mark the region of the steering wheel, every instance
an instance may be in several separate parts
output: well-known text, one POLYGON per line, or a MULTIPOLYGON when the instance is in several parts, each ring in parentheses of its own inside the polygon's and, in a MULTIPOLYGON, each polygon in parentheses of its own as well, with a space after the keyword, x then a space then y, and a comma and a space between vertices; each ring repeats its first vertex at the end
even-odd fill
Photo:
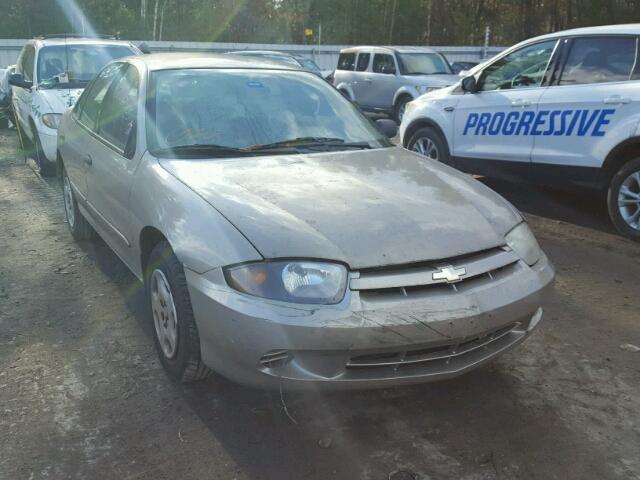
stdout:
POLYGON ((536 82, 535 77, 528 75, 531 73, 540 72, 545 73, 540 69, 545 67, 548 62, 544 61, 533 65, 513 77, 510 83, 512 89, 518 86, 529 86, 536 82))

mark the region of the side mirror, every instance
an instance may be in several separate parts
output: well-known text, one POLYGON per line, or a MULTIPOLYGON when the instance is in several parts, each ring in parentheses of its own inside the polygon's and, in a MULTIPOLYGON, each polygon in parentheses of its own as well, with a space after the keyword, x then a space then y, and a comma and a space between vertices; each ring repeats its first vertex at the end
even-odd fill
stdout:
POLYGON ((387 138, 392 138, 396 136, 398 131, 398 127, 395 121, 388 119, 378 119, 374 121, 376 126, 387 138))
POLYGON ((474 76, 467 76, 469 77, 464 77, 461 82, 461 86, 463 91, 470 93, 475 93, 477 90, 477 85, 476 80, 474 76))
POLYGON ((9 80, 9 84, 13 86, 29 90, 33 87, 33 83, 31 81, 27 81, 22 74, 15 73, 10 75, 9 80))

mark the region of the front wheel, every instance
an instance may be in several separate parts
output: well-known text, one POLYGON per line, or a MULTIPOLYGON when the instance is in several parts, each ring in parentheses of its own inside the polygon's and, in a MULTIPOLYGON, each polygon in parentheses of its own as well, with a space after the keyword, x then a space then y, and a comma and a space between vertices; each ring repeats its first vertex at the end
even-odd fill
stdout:
POLYGON ((394 120, 400 125, 404 117, 406 110, 406 106, 413 98, 405 96, 400 98, 396 103, 394 107, 394 120))
POLYGON ((610 218, 618 231, 622 234, 636 241, 640 241, 640 158, 629 161, 621 166, 617 173, 613 176, 608 190, 607 201, 610 218))
POLYGON ((56 164, 48 161, 43 151, 42 146, 38 133, 34 129, 33 136, 33 146, 35 159, 37 163, 42 177, 52 177, 56 175, 57 171, 56 164))
POLYGON ((206 378, 212 372, 202 363, 199 336, 193 312, 183 267, 166 241, 161 241, 151 252, 145 277, 145 284, 154 326, 154 339, 161 363, 171 378, 178 381, 187 382, 197 381, 206 378))
POLYGON ((446 141, 440 133, 434 127, 424 127, 415 132, 407 144, 408 149, 426 157, 432 160, 448 164, 450 163, 450 157, 448 147, 446 141))

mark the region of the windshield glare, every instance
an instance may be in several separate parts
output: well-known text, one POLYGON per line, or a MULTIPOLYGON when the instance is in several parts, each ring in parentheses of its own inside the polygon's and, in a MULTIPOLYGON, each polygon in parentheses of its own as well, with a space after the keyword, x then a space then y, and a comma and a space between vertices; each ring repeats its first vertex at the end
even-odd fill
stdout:
POLYGON ((398 57, 403 67, 403 74, 407 75, 424 74, 451 74, 452 72, 448 64, 441 55, 433 53, 399 53, 398 57))
POLYGON ((261 70, 209 69, 159 70, 152 73, 148 109, 147 135, 151 152, 186 145, 219 145, 235 148, 244 148, 305 137, 342 139, 345 143, 363 142, 374 148, 390 146, 389 141, 348 101, 327 83, 311 73, 261 70))
POLYGON ((116 45, 105 46, 103 45, 60 45, 44 47, 39 51, 37 71, 39 82, 42 86, 54 86, 72 83, 87 83, 110 61, 134 54, 132 50, 126 46, 116 45))

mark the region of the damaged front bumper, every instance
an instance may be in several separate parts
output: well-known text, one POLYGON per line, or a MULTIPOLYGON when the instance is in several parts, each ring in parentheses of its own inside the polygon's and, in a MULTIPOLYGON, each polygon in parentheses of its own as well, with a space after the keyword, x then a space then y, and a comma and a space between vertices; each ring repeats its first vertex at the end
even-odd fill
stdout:
POLYGON ((187 270, 187 280, 200 336, 202 359, 210 368, 234 381, 260 387, 284 385, 298 387, 361 388, 383 387, 424 382, 453 377, 466 372, 498 356, 524 340, 541 320, 543 296, 554 279, 554 270, 546 256, 532 268, 520 261, 508 272, 486 284, 478 285, 451 294, 437 291, 426 296, 376 299, 361 292, 349 290, 339 305, 294 305, 241 294, 227 286, 219 269, 200 275, 187 270))

